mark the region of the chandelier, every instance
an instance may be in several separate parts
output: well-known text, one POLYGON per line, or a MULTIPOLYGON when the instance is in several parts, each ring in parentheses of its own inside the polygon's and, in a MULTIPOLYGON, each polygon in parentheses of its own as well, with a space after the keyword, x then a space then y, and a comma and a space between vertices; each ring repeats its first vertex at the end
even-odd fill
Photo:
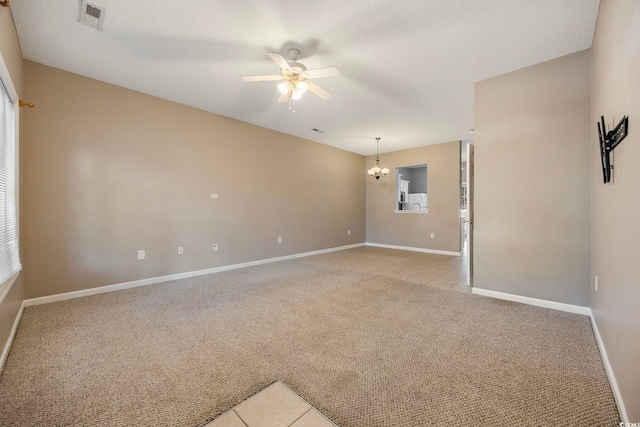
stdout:
POLYGON ((379 166, 379 152, 378 154, 379 143, 380 137, 376 137, 377 144, 376 153, 376 166, 368 170, 369 175, 373 177, 377 180, 382 176, 386 176, 389 172, 389 168, 382 168, 382 170, 379 166))

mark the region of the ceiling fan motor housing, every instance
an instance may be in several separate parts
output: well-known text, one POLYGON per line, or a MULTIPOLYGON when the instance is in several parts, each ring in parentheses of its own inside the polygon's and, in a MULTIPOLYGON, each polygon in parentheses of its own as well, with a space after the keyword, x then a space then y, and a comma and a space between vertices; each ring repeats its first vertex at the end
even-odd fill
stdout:
POLYGON ((295 79, 295 80, 304 78, 305 79, 309 77, 304 73, 308 70, 303 64, 295 62, 290 63, 291 70, 281 69, 281 75, 286 79, 295 79))
POLYGON ((290 62, 295 63, 299 58, 301 54, 301 52, 300 50, 295 48, 292 48, 288 50, 289 58, 290 58, 290 62))

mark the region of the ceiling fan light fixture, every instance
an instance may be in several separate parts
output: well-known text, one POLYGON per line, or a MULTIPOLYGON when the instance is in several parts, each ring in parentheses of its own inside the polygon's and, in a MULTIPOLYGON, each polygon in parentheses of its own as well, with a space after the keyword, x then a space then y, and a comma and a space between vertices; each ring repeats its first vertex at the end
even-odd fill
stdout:
POLYGON ((290 87, 290 82, 286 81, 288 82, 284 82, 277 85, 279 92, 283 95, 288 95, 291 88, 290 87))
POLYGON ((298 100, 302 98, 302 94, 298 91, 297 90, 293 90, 291 94, 291 98, 294 100, 298 100))
POLYGON ((302 94, 306 93, 309 87, 309 82, 308 82, 305 80, 300 80, 295 83, 296 91, 302 95, 302 94))

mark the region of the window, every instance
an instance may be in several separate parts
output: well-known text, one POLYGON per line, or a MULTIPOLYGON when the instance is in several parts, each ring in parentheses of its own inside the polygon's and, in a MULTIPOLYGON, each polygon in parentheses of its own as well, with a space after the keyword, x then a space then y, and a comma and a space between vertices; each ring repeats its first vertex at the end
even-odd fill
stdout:
POLYGON ((0 55, 0 194, 0 286, 3 286, 22 269, 20 260, 17 235, 16 182, 16 122, 18 98, 2 56, 0 55))

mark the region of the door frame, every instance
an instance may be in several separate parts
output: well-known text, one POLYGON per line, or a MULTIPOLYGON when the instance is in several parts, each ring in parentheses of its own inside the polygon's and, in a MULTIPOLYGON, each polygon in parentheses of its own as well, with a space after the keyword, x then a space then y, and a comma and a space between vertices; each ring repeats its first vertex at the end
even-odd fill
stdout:
POLYGON ((473 286, 473 243, 474 221, 474 146, 472 142, 468 142, 466 146, 467 164, 466 172, 467 192, 467 217, 464 219, 467 226, 467 278, 467 286, 473 286))

